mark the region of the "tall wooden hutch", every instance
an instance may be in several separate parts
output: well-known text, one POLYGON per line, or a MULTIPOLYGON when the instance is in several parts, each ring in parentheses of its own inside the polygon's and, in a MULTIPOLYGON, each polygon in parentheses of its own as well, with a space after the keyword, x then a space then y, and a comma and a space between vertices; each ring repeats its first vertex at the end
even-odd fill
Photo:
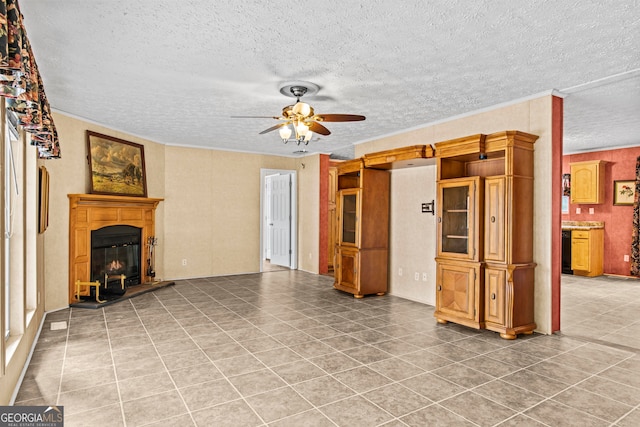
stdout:
POLYGON ((356 159, 338 164, 337 220, 338 226, 335 267, 335 288, 344 291, 352 293, 357 299, 369 294, 382 295, 387 292, 387 287, 389 212, 389 194, 390 180, 389 173, 384 170, 366 169, 362 159, 356 159))
POLYGON ((390 170, 424 165, 432 162, 433 148, 429 145, 415 145, 366 154, 360 158, 337 164, 336 229, 334 288, 351 293, 357 298, 370 294, 384 295, 388 290, 388 257, 389 235, 390 185, 390 170))
POLYGON ((534 270, 536 265, 533 261, 533 145, 538 136, 516 131, 506 131, 487 135, 480 134, 435 144, 437 163, 437 221, 436 318, 439 323, 453 322, 479 329, 484 328, 498 332, 504 339, 515 339, 520 333, 532 333, 536 326, 534 319, 534 270))

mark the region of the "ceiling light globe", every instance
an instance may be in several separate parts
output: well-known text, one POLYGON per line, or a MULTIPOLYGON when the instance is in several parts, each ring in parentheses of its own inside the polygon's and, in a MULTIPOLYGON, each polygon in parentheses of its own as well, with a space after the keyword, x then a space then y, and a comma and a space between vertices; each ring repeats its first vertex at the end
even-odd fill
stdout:
POLYGON ((309 126, 304 123, 305 122, 301 122, 299 123, 298 124, 296 130, 298 136, 305 136, 309 130, 309 126))
POLYGON ((279 131, 280 137, 284 140, 288 140, 292 133, 292 129, 288 126, 284 126, 279 129, 279 131))
POLYGON ((298 115, 300 115, 304 117, 308 117, 311 113, 311 109, 310 105, 303 102, 297 102, 293 107, 293 112, 298 115))

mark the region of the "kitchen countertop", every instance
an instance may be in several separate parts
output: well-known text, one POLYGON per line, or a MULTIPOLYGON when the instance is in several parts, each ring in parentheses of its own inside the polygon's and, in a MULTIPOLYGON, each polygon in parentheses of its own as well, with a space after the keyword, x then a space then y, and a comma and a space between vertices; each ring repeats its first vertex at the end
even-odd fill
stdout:
POLYGON ((566 230, 578 230, 599 229, 604 229, 604 222, 598 221, 562 221, 561 229, 566 230))

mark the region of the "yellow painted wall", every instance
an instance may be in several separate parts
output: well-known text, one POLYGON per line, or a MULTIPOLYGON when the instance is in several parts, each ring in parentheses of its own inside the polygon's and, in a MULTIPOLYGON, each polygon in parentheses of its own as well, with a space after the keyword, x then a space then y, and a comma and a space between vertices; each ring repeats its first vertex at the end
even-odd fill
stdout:
POLYGON ((260 264, 260 169, 295 169, 295 159, 282 157, 167 146, 166 151, 165 171, 166 175, 165 213, 164 260, 164 278, 171 279, 258 272, 260 264), (182 259, 187 259, 187 266, 182 265, 182 259))
POLYGON ((320 166, 320 156, 316 154, 308 156, 297 161, 298 196, 298 269, 317 274, 319 273, 319 206, 320 166))
POLYGON ((436 198, 436 167, 434 163, 433 165, 394 170, 391 173, 390 239, 389 264, 389 293, 426 304, 435 305, 435 282, 436 266, 434 261, 435 255, 436 216, 429 213, 422 213, 421 208, 422 203, 428 203, 436 198), (424 280, 425 273, 428 279, 424 280))
MULTIPOLYGON (((551 145, 552 99, 550 95, 494 109, 382 138, 357 145, 355 150, 356 158, 371 152, 412 145, 429 144, 479 133, 487 134, 507 130, 518 130, 540 136, 535 144, 534 245, 534 260, 538 265, 536 269, 535 304, 535 320, 540 332, 551 333, 551 184, 552 171, 551 167, 552 149, 551 145)), ((435 198, 435 171, 418 168, 394 172, 391 177, 390 272, 390 294, 433 304, 435 299, 435 261, 436 227, 431 215, 419 214, 420 204, 435 198), (422 282, 422 274, 426 270, 428 278, 427 282, 422 282), (414 272, 420 272, 419 280, 415 281, 414 272), (403 275, 399 276, 399 267, 403 267, 403 275)))

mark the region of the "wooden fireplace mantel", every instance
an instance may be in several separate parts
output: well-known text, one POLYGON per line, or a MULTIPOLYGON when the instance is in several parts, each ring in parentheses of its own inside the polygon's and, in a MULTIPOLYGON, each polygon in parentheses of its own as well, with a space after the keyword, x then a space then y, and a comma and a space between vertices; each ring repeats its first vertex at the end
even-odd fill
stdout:
MULTIPOLYGON (((69 218, 69 304, 76 302, 75 294, 75 282, 79 280, 85 282, 90 281, 91 257, 91 232, 104 227, 116 225, 126 225, 141 228, 141 250, 143 263, 148 257, 149 248, 146 244, 148 238, 155 235, 155 210, 158 204, 165 199, 124 196, 89 194, 69 194, 70 211, 69 218)), ((146 269, 141 265, 142 284, 149 282, 154 279, 146 275, 146 269)))

